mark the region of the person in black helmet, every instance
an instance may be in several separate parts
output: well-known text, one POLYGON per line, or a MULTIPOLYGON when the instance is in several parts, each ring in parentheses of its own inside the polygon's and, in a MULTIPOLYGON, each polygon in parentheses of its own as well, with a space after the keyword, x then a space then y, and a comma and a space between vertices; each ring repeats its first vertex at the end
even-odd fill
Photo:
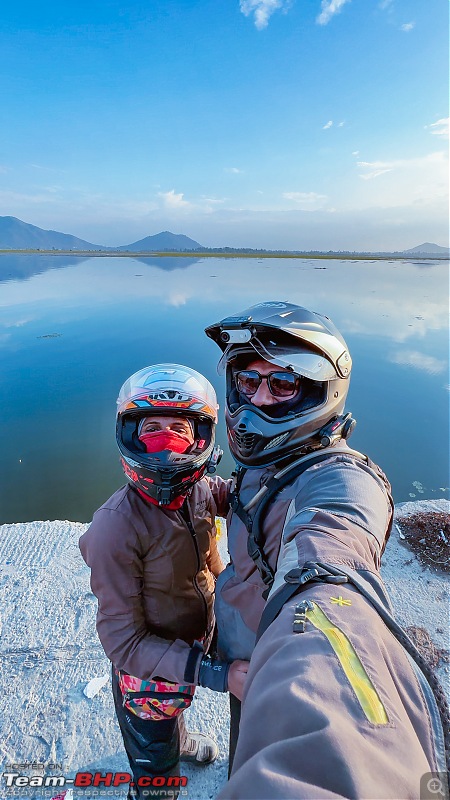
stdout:
POLYGON ((147 367, 131 376, 121 388, 117 402, 116 437, 127 482, 94 515, 92 523, 80 540, 81 554, 91 569, 91 587, 98 600, 97 631, 106 654, 112 663, 112 686, 116 713, 135 784, 129 789, 128 797, 172 797, 178 793, 176 780, 158 790, 151 781, 178 778, 180 758, 202 767, 214 761, 219 750, 211 736, 186 731, 182 712, 190 706, 197 684, 219 691, 231 690, 248 665, 215 658, 209 654, 214 632, 213 600, 215 580, 223 568, 215 537, 215 516, 228 510, 229 482, 209 475, 214 471, 222 451, 214 444, 218 405, 213 387, 204 377, 191 368, 175 364, 160 364, 147 367))
MULTIPOLYGON (((251 660, 249 669, 231 695, 230 779, 219 795, 220 800, 317 800, 325 798, 382 798, 386 800, 419 797, 420 778, 429 771, 445 769, 439 714, 426 677, 404 649, 406 638, 393 620, 389 600, 379 574, 380 559, 389 536, 393 509, 389 483, 381 470, 368 457, 350 448, 346 442, 356 423, 345 407, 352 364, 346 343, 329 318, 288 302, 260 303, 205 329, 223 352, 218 369, 226 373, 226 419, 229 445, 237 463, 228 527, 229 564, 217 579, 215 604, 218 627, 218 650, 221 658, 251 660)), ((410 642, 409 654, 421 661, 410 642)))

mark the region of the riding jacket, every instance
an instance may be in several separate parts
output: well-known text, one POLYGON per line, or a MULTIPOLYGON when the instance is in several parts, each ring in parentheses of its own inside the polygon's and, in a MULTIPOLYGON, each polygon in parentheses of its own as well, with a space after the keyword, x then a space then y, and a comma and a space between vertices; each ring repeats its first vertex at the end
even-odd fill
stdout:
MULTIPOLYGON (((235 512, 228 518, 228 540, 231 562, 220 575, 216 587, 216 613, 219 630, 219 650, 221 657, 251 659, 244 695, 239 737, 230 781, 222 789, 219 800, 324 800, 342 798, 369 800, 401 800, 421 797, 421 783, 428 772, 445 769, 442 728, 435 700, 423 676, 378 612, 377 607, 393 613, 379 573, 381 555, 386 545, 392 514, 389 484, 380 469, 367 459, 356 457, 344 443, 329 450, 329 458, 307 468, 272 499, 262 524, 262 548, 275 577, 267 602, 262 595, 266 587, 247 549, 248 528, 235 512), (297 585, 277 614, 257 635, 263 612, 281 596, 290 581, 297 585)), ((276 467, 246 471, 239 492, 240 503, 252 518, 251 498, 275 475, 276 467)))
POLYGON ((191 683, 196 683, 202 647, 193 648, 194 643, 202 641, 205 653, 212 638, 214 626, 213 598, 216 579, 223 567, 216 541, 215 516, 227 512, 229 482, 216 477, 201 479, 191 490, 181 511, 168 510, 145 501, 132 486, 127 485, 118 490, 94 515, 91 525, 81 538, 79 544, 83 558, 91 569, 91 587, 98 600, 97 631, 106 655, 117 668, 144 680, 158 677, 181 684, 185 682, 186 664, 194 659, 194 672, 191 683))

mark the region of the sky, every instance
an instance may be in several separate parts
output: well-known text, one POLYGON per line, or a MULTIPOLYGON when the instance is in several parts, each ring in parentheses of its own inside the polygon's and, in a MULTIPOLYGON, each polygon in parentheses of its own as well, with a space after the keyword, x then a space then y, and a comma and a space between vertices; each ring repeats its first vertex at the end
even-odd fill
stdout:
POLYGON ((97 245, 124 245, 164 230, 186 234, 203 245, 279 249, 356 250, 403 250, 429 241, 448 246, 448 0, 271 0, 67 0, 63 3, 20 1, 3 5, 0 35, 0 215, 11 215, 40 227, 70 233, 97 245))

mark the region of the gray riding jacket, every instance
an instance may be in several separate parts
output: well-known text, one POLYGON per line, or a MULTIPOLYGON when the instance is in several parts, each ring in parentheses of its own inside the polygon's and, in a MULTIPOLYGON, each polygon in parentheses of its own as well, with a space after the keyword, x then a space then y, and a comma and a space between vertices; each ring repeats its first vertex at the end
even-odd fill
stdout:
MULTIPOLYGON (((345 798, 364 800, 418 800, 424 775, 444 768, 442 731, 436 705, 413 662, 368 599, 350 583, 340 585, 312 582, 288 601, 255 646, 257 629, 266 603, 262 596, 265 586, 247 550, 247 528, 235 513, 227 520, 231 564, 220 574, 216 587, 216 611, 222 657, 251 659, 244 695, 240 730, 231 779, 219 795, 220 800, 315 800, 345 798)), ((309 563, 321 562, 359 576, 371 592, 388 608, 390 603, 378 571, 392 512, 387 481, 378 468, 354 457, 344 444, 330 451, 330 458, 307 469, 272 500, 262 525, 263 552, 276 575, 268 603, 284 583, 284 575, 309 563)), ((247 471, 239 492, 245 506, 276 469, 247 471)))

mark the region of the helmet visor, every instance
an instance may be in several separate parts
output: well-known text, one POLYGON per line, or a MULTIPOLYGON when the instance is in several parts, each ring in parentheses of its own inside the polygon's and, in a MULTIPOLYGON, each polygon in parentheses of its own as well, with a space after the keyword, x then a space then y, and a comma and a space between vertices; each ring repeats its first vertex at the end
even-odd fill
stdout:
POLYGON ((259 357, 268 362, 283 369, 288 369, 314 381, 329 381, 338 377, 335 369, 331 362, 320 353, 315 352, 299 345, 294 347, 289 345, 278 344, 268 338, 263 342, 260 337, 253 336, 250 342, 243 346, 235 345, 229 345, 224 352, 217 368, 220 375, 224 373, 228 364, 238 358, 241 365, 245 358, 250 361, 259 357))
POLYGON ((117 413, 144 411, 158 413, 174 413, 199 414, 208 416, 212 421, 217 422, 217 402, 215 392, 212 386, 206 378, 191 368, 173 364, 162 364, 144 368, 130 377, 121 388, 117 402, 117 413))

